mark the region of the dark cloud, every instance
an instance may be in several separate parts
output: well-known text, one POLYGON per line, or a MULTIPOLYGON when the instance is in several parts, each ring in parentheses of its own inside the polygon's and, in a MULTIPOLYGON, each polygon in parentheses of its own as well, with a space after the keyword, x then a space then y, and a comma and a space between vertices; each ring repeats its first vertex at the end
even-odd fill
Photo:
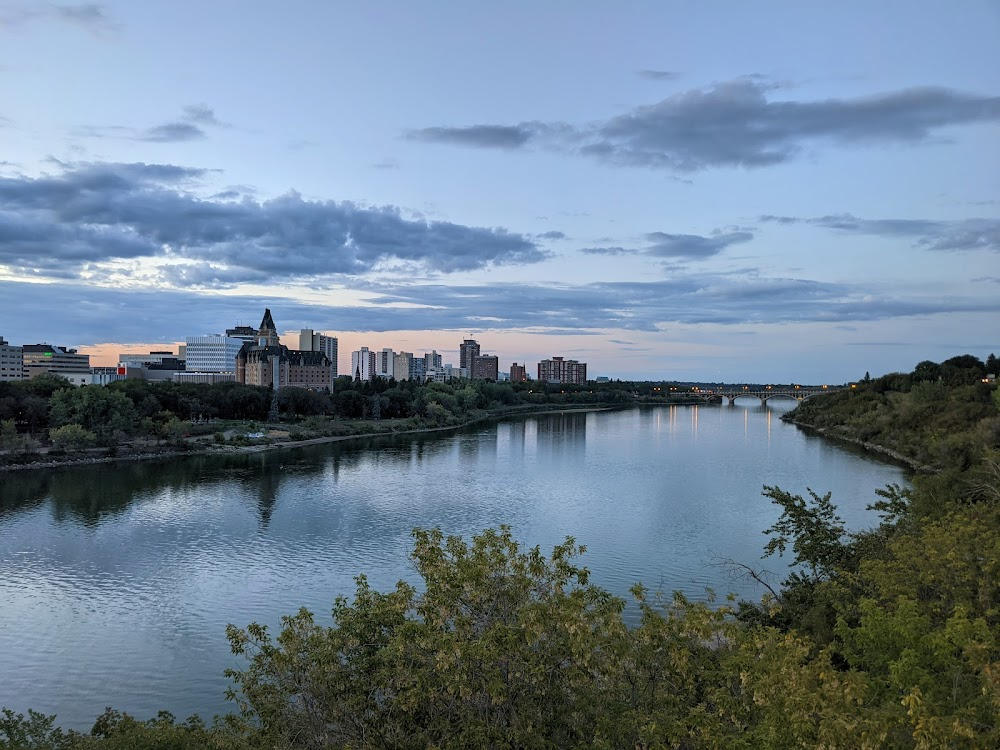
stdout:
POLYGON ((427 271, 448 272, 478 269, 494 265, 534 263, 547 257, 530 239, 503 229, 470 227, 446 222, 407 219, 397 207, 362 207, 349 202, 309 201, 293 192, 264 202, 244 196, 201 198, 190 191, 195 181, 207 172, 169 164, 67 164, 59 174, 34 178, 0 176, 0 264, 19 270, 62 272, 78 271, 84 263, 137 258, 184 261, 170 273, 173 281, 189 279, 202 286, 215 274, 224 283, 278 279, 366 273, 385 264, 404 263, 427 271))
POLYGON ((646 239, 653 244, 644 251, 645 254, 663 258, 700 259, 712 257, 720 253, 733 244, 747 242, 753 239, 753 234, 744 231, 716 235, 707 237, 698 235, 678 234, 668 234, 661 232, 654 232, 646 235, 646 239))
POLYGON ((679 77, 679 73, 671 71, 656 70, 648 69, 637 70, 637 74, 638 76, 652 80, 673 80, 679 77))
POLYGON ((542 239, 557 240, 566 239, 567 235, 560 231, 555 230, 551 230, 537 235, 538 238, 542 239))
POLYGON ((1000 284, 1000 277, 994 276, 982 276, 971 279, 972 283, 984 283, 982 282, 1000 284))
POLYGON ((778 100, 774 93, 779 87, 758 77, 745 77, 705 88, 685 91, 594 125, 574 127, 558 123, 527 122, 515 126, 493 125, 427 128, 409 133, 412 139, 478 147, 513 149, 531 143, 553 150, 583 154, 618 166, 637 166, 688 172, 720 167, 763 167, 790 161, 812 146, 833 144, 874 145, 923 142, 946 127, 1000 120, 1000 97, 969 94, 942 87, 917 87, 856 98, 809 101, 778 100))
MULTIPOLYGON (((523 330, 552 335, 585 334, 609 329, 660 332, 668 325, 712 324, 738 327, 800 323, 830 323, 851 331, 852 325, 881 320, 939 314, 998 313, 998 306, 993 296, 907 296, 898 285, 847 285, 786 278, 743 278, 727 274, 680 274, 669 279, 641 282, 601 282, 576 286, 508 283, 473 286, 401 283, 363 286, 374 298, 364 306, 334 306, 244 295, 219 295, 192 291, 103 288, 72 282, 45 285, 0 281, 8 339, 57 341, 71 346, 111 341, 181 340, 184 336, 220 330, 238 320, 252 319, 264 305, 270 306, 282 331, 306 327, 347 331, 456 330, 460 331, 523 330)), ((231 270, 206 263, 170 270, 186 277, 186 284, 213 286, 231 281, 231 270)), ((328 299, 337 300, 336 290, 329 290, 328 299)), ((618 346, 634 344, 617 338, 618 346)))
POLYGON ((182 142, 202 139, 206 137, 205 131, 196 125, 188 122, 173 122, 153 127, 148 129, 138 136, 139 140, 162 143, 173 142, 182 142))
POLYGON ((435 143, 442 143, 475 147, 515 149, 525 145, 534 135, 531 125, 508 126, 498 125, 476 125, 467 127, 433 127, 414 130, 407 133, 406 137, 411 140, 435 143))
POLYGON ((898 238, 913 239, 915 247, 933 251, 957 251, 984 250, 1000 252, 1000 219, 972 218, 957 220, 899 219, 862 219, 849 214, 838 214, 812 218, 801 218, 766 215, 759 217, 761 221, 786 225, 801 223, 853 234, 898 238))

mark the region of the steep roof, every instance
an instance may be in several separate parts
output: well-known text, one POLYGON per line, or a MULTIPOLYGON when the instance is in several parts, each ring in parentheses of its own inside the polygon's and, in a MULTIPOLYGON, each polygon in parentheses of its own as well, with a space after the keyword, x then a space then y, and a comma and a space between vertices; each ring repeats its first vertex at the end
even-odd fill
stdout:
POLYGON ((276 331, 276 327, 272 318, 270 309, 266 308, 261 324, 258 330, 265 330, 276 331))

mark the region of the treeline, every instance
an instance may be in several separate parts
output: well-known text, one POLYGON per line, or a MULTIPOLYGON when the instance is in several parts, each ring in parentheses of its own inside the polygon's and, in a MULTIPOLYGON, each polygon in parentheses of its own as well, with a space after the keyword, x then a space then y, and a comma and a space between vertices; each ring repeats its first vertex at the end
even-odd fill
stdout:
POLYGON ((27 381, 0 382, 0 450, 31 450, 46 442, 62 448, 112 447, 139 436, 176 441, 192 431, 191 422, 202 424, 213 421, 283 421, 293 424, 312 419, 300 429, 311 434, 333 430, 326 420, 410 420, 408 427, 435 427, 459 424, 492 413, 535 405, 583 404, 622 405, 634 400, 635 384, 618 382, 595 385, 551 385, 536 383, 514 384, 483 381, 459 381, 451 383, 424 383, 380 379, 358 383, 347 377, 338 378, 329 390, 313 391, 297 388, 271 389, 234 383, 204 384, 183 384, 130 379, 103 386, 74 387, 57 375, 43 375, 27 381))
POLYGON ((823 430, 827 434, 877 446, 890 450, 916 465, 963 471, 970 468, 985 446, 996 445, 1000 439, 1000 405, 995 384, 984 381, 988 374, 998 375, 1000 362, 991 354, 985 363, 971 355, 958 356, 940 363, 921 361, 911 373, 891 373, 878 378, 859 381, 854 388, 807 400, 785 416, 787 420, 823 430))
MULTIPOLYGON (((732 561, 731 570, 759 580, 766 594, 760 602, 695 603, 676 596, 665 600, 637 585, 632 606, 592 583, 579 558, 585 548, 568 539, 549 554, 520 547, 506 527, 464 541, 433 531, 414 531, 413 564, 423 580, 378 593, 359 577, 354 597, 335 600, 331 625, 322 625, 306 610, 285 618, 278 637, 258 625, 228 628, 228 638, 243 667, 229 672, 237 712, 208 727, 196 718, 180 724, 167 714, 146 722, 109 710, 87 735, 60 732, 50 716, 0 717, 0 748, 71 750, 90 748, 479 748, 1000 748, 1000 442, 968 439, 998 414, 995 391, 964 401, 975 408, 955 408, 950 399, 934 400, 926 418, 949 427, 920 431, 921 440, 935 442, 944 430, 968 446, 968 452, 925 451, 937 473, 915 476, 912 489, 888 487, 872 500, 881 523, 864 533, 848 534, 830 496, 764 487, 764 496, 782 511, 766 535, 765 552, 790 564, 780 581, 745 561, 732 561)), ((889 398, 872 406, 889 425, 903 415, 915 382, 870 380, 856 391, 806 401, 812 417, 833 417, 849 399, 866 404, 872 392, 889 398)), ((979 395, 977 383, 953 384, 979 395)))

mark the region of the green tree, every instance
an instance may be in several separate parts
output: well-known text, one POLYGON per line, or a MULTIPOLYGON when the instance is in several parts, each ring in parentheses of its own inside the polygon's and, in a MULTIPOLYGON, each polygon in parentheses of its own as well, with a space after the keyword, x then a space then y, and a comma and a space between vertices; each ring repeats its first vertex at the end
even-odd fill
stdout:
POLYGON ((79 450, 92 447, 97 443, 97 436, 92 432, 75 423, 71 423, 57 428, 51 428, 50 433, 50 439, 55 447, 68 450, 79 450))

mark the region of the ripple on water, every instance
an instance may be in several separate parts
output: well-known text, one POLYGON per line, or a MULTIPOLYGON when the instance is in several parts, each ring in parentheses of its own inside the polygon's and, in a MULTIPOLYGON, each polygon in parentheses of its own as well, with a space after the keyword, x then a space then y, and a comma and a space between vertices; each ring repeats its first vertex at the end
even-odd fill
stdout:
POLYGON ((325 623, 335 596, 354 592, 354 577, 364 572, 375 589, 386 590, 402 579, 417 582, 409 557, 412 528, 440 526, 446 533, 466 535, 506 522, 520 542, 547 550, 570 534, 590 549, 581 561, 592 571, 592 581, 624 597, 635 582, 703 599, 706 587, 750 594, 711 565, 715 555, 751 562, 757 560, 776 510, 759 494, 762 484, 777 484, 795 492, 832 490, 851 529, 870 522, 864 509, 877 487, 906 480, 901 470, 810 438, 765 410, 737 406, 555 415, 518 420, 442 437, 375 441, 361 448, 342 443, 274 454, 65 472, 44 498, 2 511, 0 524, 0 705, 58 713, 64 726, 86 729, 107 704, 146 717, 163 708, 179 715, 225 711, 223 670, 235 665, 224 636, 226 624, 257 621, 276 628, 280 617, 306 605, 325 623))

